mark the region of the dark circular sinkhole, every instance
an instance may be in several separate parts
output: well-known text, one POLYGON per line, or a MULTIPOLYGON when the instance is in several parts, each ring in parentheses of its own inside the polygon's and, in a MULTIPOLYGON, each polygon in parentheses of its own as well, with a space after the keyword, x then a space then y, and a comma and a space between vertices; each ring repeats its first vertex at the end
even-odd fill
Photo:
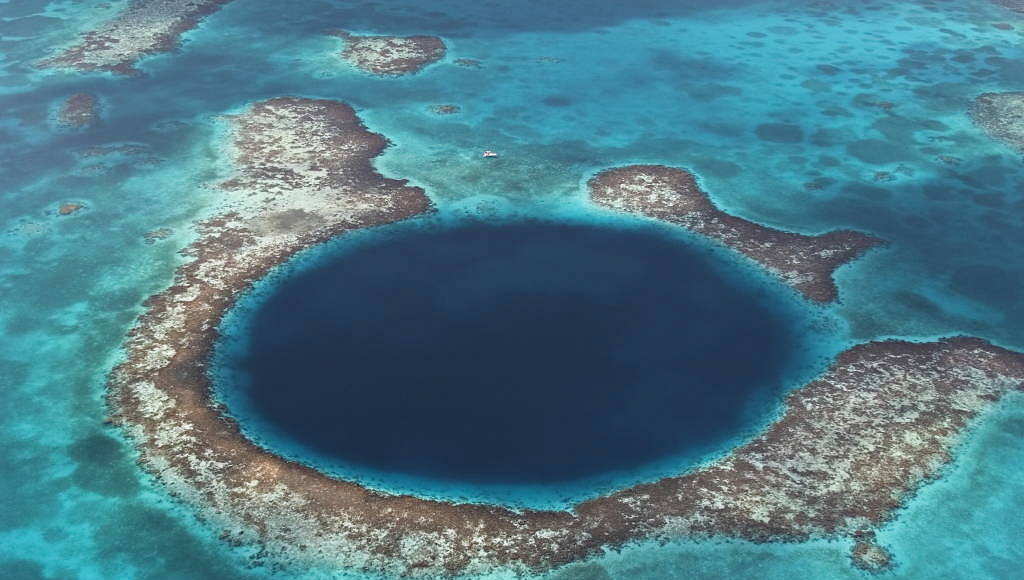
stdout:
POLYGON ((246 378, 230 386, 260 421, 322 456, 380 471, 477 482, 538 483, 573 480, 628 469, 728 440, 747 427, 749 403, 779 389, 799 358, 801 334, 776 293, 729 271, 735 268, 707 251, 653 231, 531 222, 499 225, 479 224, 399 233, 336 255, 280 282, 248 317, 246 353, 233 362, 246 378))

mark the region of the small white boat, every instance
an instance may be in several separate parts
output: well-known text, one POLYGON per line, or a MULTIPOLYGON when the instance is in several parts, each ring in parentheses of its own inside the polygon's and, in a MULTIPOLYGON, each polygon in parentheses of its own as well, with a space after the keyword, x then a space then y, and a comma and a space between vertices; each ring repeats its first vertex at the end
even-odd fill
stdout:
POLYGON ((482 155, 482 157, 487 158, 494 158, 499 157, 497 153, 491 150, 485 150, 482 155))

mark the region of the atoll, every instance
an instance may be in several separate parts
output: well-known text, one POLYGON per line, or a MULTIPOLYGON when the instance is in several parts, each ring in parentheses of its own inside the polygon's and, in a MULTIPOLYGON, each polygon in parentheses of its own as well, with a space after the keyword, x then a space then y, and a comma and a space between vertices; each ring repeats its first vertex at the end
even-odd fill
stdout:
POLYGON ((341 54, 343 58, 354 66, 366 72, 379 75, 390 76, 404 75, 414 73, 443 58, 446 52, 446 47, 442 39, 432 36, 366 36, 356 35, 343 31, 331 31, 332 35, 341 38, 345 41, 345 47, 341 54))
POLYGON ((984 93, 976 98, 970 112, 971 119, 991 137, 1008 145, 1019 151, 1024 153, 1024 92, 1008 92, 1004 93, 984 93))
MULTIPOLYGON (((517 511, 495 506, 460 504, 380 493, 285 459, 251 442, 212 397, 207 369, 221 318, 242 291, 299 250, 350 230, 401 220, 431 210, 423 191, 377 174, 370 161, 385 148, 385 138, 367 131, 351 108, 333 101, 281 98, 257 103, 233 118, 230 151, 238 173, 220 186, 226 198, 222 212, 198 225, 200 237, 184 253, 192 259, 178 269, 173 286, 153 297, 126 341, 124 361, 112 371, 108 388, 112 421, 124 428, 139 450, 141 463, 175 495, 193 506, 229 542, 259 544, 261 556, 281 565, 324 565, 410 576, 478 574, 500 567, 527 570, 551 569, 639 539, 732 537, 758 541, 799 541, 814 537, 854 538, 853 560, 864 567, 888 565, 887 554, 873 542, 872 530, 892 517, 916 487, 939 473, 971 420, 1024 380, 1024 357, 977 339, 960 337, 925 343, 895 341, 873 342, 845 350, 821 377, 789 394, 780 418, 756 438, 702 468, 581 503, 570 511, 517 511)), ((693 187, 681 197, 687 174, 677 170, 629 168, 597 178, 595 194, 640 209, 641 200, 654 200, 648 209, 684 220, 686 204, 701 206, 704 220, 724 219, 702 205, 693 187)), ((764 247, 771 258, 809 253, 808 237, 730 223, 730 234, 716 238, 739 249, 764 247)), ((845 258, 858 246, 838 245, 845 258)), ((872 238, 838 237, 868 243, 872 238)))
POLYGON ((198 25, 202 18, 218 10, 232 0, 132 0, 121 13, 95 30, 85 33, 79 43, 39 63, 40 67, 71 68, 83 71, 106 71, 122 74, 138 74, 135 65, 144 56, 170 51, 178 46, 182 34, 198 25))

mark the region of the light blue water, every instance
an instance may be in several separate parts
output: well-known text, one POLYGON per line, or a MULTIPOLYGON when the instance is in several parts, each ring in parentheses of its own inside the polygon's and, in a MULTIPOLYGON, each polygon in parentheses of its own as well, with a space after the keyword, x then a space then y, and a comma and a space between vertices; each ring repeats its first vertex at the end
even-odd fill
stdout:
MULTIPOLYGON (((0 578, 234 578, 272 574, 251 566, 250 552, 225 546, 138 470, 118 433, 103 427, 103 380, 144 297, 165 288, 181 259, 175 253, 193 237, 188 224, 209 211, 218 194, 206 185, 228 171, 219 155, 220 115, 258 99, 287 94, 341 99, 357 106, 369 125, 395 142, 377 167, 426 187, 444 216, 526 213, 580 215, 581 183, 596 169, 633 162, 660 162, 691 167, 721 206, 750 219, 806 233, 853 226, 893 242, 838 273, 843 303, 829 309, 844 340, 968 333, 1024 349, 1020 157, 973 128, 964 112, 975 93, 1024 88, 1023 19, 985 1, 811 2, 585 2, 294 2, 235 1, 188 35, 182 51, 145 60, 139 79, 33 70, 31 66, 123 3, 15 0, 0 3, 0 373, 4 385, 0 414, 0 578), (340 27, 359 32, 443 34, 452 49, 447 60, 412 78, 376 80, 336 61, 340 41, 318 33, 340 27), (104 104, 103 123, 83 133, 58 130, 50 117, 60 98, 83 90, 95 92, 104 104), (74 153, 84 147, 114 143, 141 143, 149 152, 129 156, 83 159, 74 153), (84 201, 86 209, 68 218, 53 215, 61 201, 84 201), (427 108, 444 102, 461 105, 462 114, 437 118, 427 108), (162 226, 175 230, 172 238, 149 245, 141 236, 162 226), (476 156, 484 148, 500 149, 502 158, 485 166, 476 156), (451 65, 460 56, 484 61, 478 70, 451 65), (994 22, 1010 22, 1015 30, 996 29, 994 22)), ((1010 578, 1024 561, 1020 543, 1024 453, 1020 396, 981 423, 943 480, 926 487, 879 539, 895 551, 899 564, 892 578, 951 578, 1010 578)), ((562 578, 769 577, 854 578, 844 542, 775 546, 728 542, 637 546, 558 573, 562 578)))

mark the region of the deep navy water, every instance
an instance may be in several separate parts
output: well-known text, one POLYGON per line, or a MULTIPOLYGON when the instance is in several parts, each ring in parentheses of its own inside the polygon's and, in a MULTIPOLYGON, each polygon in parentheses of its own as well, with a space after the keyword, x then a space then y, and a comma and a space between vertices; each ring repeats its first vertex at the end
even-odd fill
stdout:
MULTIPOLYGON (((393 142, 376 163, 381 173, 425 187, 440 220, 410 228, 439 235, 463 221, 532 216, 553 223, 605 228, 643 227, 588 205, 582 185, 596 170, 629 163, 661 163, 690 168, 718 206, 746 219, 806 234, 853 227, 890 242, 837 273, 841 302, 821 308, 799 303, 784 287, 720 252, 710 261, 734 288, 761 288, 770 311, 787 310, 814 337, 791 352, 810 368, 795 368, 785 384, 752 391, 733 436, 698 450, 692 441, 663 458, 566 482, 482 482, 352 464, 353 457, 317 453, 234 397, 245 376, 218 375, 219 392, 256 442, 375 487, 460 500, 561 505, 701 462, 752 437, 777 410, 780 397, 845 344, 889 337, 924 339, 963 332, 1024 350, 1024 199, 1024 168, 1019 153, 989 138, 969 121, 969 105, 980 92, 1024 90, 1024 18, 988 0, 646 0, 642 1, 296 0, 235 0, 185 36, 181 50, 144 59, 140 78, 35 69, 33 65, 124 7, 126 0, 0 0, 0 474, 0 578, 182 578, 339 577, 340 571, 277 570, 255 566, 251 549, 229 546, 141 470, 121 433, 105 425, 104 383, 144 299, 168 286, 197 220, 219 212, 222 193, 209 185, 229 177, 223 118, 257 100, 284 95, 339 99, 355 106, 368 126, 393 142), (339 62, 340 40, 321 34, 330 27, 374 34, 440 34, 451 49, 445 60, 410 78, 380 80, 339 62), (80 90, 98 95, 103 121, 88 131, 68 132, 53 123, 61 99, 80 90), (135 145, 129 152, 96 157, 81 154, 88 146, 135 145), (72 216, 55 215, 60 202, 83 202, 87 208, 72 216), (438 117, 429 108, 448 103, 462 106, 461 114, 438 117), (172 236, 148 245, 142 235, 162 227, 172 236), (479 69, 456 66, 457 58, 479 59, 479 69), (480 160, 483 148, 501 152, 498 160, 480 160)), ((1002 579, 1020 577, 1024 552, 1024 403, 1018 395, 979 422, 942 478, 925 486, 878 536, 897 558, 892 578, 1002 579)), ((560 578, 865 578, 849 564, 849 543, 815 541, 789 545, 714 542, 642 543, 551 574, 560 578)), ((305 253, 258 285, 229 317, 222 356, 248 349, 246 320, 287 281, 410 233, 401 227, 343 238, 305 253)))
POLYGON ((800 343, 810 338, 774 295, 724 272, 711 253, 661 234, 634 229, 528 222, 496 225, 478 223, 403 233, 336 257, 286 280, 252 314, 248 349, 239 365, 249 379, 233 386, 264 419, 318 452, 375 469, 474 482, 537 483, 571 480, 635 467, 695 448, 706 449, 729 439, 743 428, 747 407, 779 391, 807 351, 800 343))

